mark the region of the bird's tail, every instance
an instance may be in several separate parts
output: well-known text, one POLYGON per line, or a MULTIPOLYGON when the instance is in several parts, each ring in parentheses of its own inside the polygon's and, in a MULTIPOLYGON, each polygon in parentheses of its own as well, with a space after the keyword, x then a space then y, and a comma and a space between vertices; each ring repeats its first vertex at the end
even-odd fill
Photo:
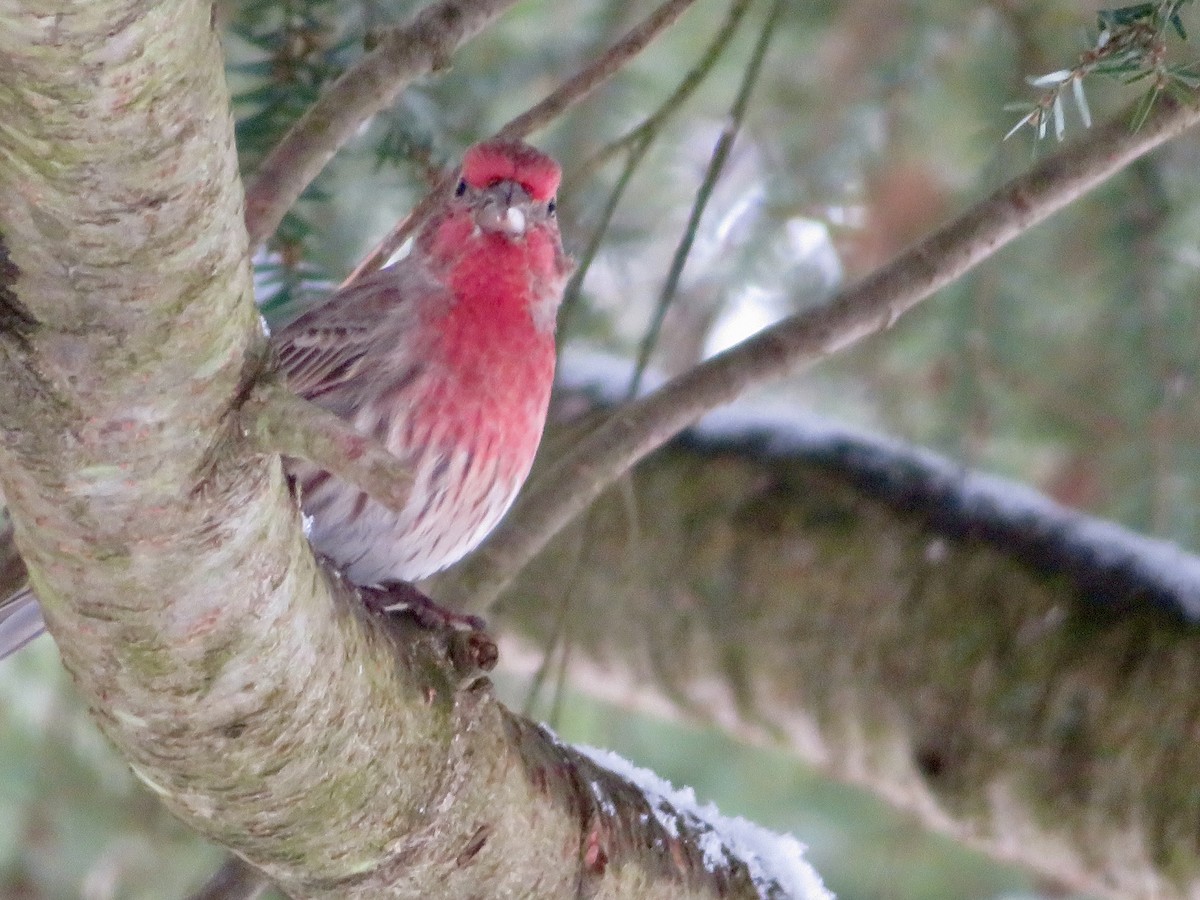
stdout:
POLYGON ((0 661, 9 656, 43 633, 45 629, 41 608, 31 590, 27 587, 12 595, 0 605, 0 661))

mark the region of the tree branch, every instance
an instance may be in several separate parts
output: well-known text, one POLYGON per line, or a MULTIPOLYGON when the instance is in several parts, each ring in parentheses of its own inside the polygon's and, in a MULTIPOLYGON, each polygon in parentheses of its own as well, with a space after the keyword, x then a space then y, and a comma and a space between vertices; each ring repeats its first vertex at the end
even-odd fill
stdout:
POLYGON ((230 427, 239 401, 257 376, 265 348, 253 297, 223 62, 208 3, 93 0, 85 16, 30 4, 0 8, 0 51, 8 88, 0 94, 0 237, 13 263, 0 269, 0 302, 22 325, 0 333, 0 485, 48 628, 96 722, 141 780, 183 821, 245 858, 293 898, 522 896, 695 897, 826 896, 809 869, 763 858, 629 778, 615 774, 504 709, 455 643, 461 636, 370 613, 346 584, 321 569, 307 545, 277 457, 257 452, 230 427), (785 869, 805 873, 794 892, 785 869))
POLYGON ((558 117, 620 71, 678 19, 696 0, 666 0, 647 17, 623 36, 598 58, 533 107, 511 120, 499 130, 499 137, 522 138, 558 117))
POLYGON ((657 345, 663 324, 676 295, 680 278, 690 253, 705 210, 724 168, 740 129, 783 7, 782 0, 774 0, 746 66, 736 97, 712 153, 669 267, 668 272, 637 353, 635 368, 628 393, 630 400, 639 393, 646 368, 657 345))
POLYGON ((619 149, 627 149, 626 159, 583 250, 578 255, 578 264, 567 283, 559 313, 558 331, 559 335, 558 348, 560 354, 572 331, 572 321, 579 302, 583 282, 608 231, 612 218, 629 182, 665 123, 703 82, 730 43, 751 4, 751 0, 733 0, 723 23, 694 66, 684 76, 676 88, 657 110, 620 138, 611 142, 575 169, 572 178, 577 181, 590 177, 601 164, 619 149))
POLYGON ((267 379, 256 384, 238 413, 242 430, 254 448, 263 453, 275 453, 307 460, 366 492, 370 497, 394 511, 402 510, 411 492, 414 477, 411 467, 392 454, 377 440, 361 434, 339 417, 291 393, 283 383, 267 379))
POLYGON ((724 53, 751 4, 752 0, 732 0, 724 21, 693 67, 686 73, 675 89, 652 114, 621 136, 608 143, 579 166, 575 178, 588 177, 619 150, 633 148, 644 143, 647 138, 660 132, 663 126, 683 105, 705 80, 724 53))
POLYGON ((245 216, 251 247, 256 247, 272 234, 284 215, 342 145, 353 136, 360 126, 391 102, 415 77, 446 65, 451 53, 514 4, 517 0, 439 0, 418 12, 408 24, 383 32, 377 45, 330 86, 317 103, 300 119, 264 161, 246 193, 245 216))
MULTIPOLYGON (((677 437, 632 473, 630 489, 639 499, 634 525, 621 491, 611 490, 539 555, 505 596, 501 668, 529 675, 554 637, 562 583, 571 583, 571 680, 573 687, 619 705, 682 714, 750 742, 781 748, 920 817, 926 827, 1037 871, 1081 896, 1181 900, 1200 894, 1200 853, 1195 842, 1200 746, 1193 734, 1200 712, 1200 556, 1056 503, 1026 486, 968 468, 931 451, 774 404, 749 401, 720 411, 677 437)), ((620 403, 632 368, 627 361, 600 367, 593 358, 577 369, 566 360, 553 414, 558 430, 620 403)))
POLYGON ((481 550, 454 569, 454 579, 444 586, 447 601, 484 613, 516 575, 557 531, 587 507, 606 486, 681 430, 749 388, 796 371, 893 324, 903 313, 968 271, 1045 218, 1137 159, 1200 121, 1200 104, 1165 96, 1139 131, 1130 132, 1126 111, 1079 142, 1047 158, 864 279, 840 292, 825 306, 790 317, 696 367, 651 394, 621 408, 538 476, 481 550))
MULTIPOLYGON (((511 120, 499 130, 498 137, 521 138, 555 118, 580 101, 618 72, 676 20, 696 0, 666 0, 659 7, 612 46, 598 59, 591 63, 533 107, 511 120)), ((441 176, 418 205, 379 242, 342 282, 342 288, 382 267, 412 233, 422 225, 449 187, 453 174, 449 171, 441 176)))

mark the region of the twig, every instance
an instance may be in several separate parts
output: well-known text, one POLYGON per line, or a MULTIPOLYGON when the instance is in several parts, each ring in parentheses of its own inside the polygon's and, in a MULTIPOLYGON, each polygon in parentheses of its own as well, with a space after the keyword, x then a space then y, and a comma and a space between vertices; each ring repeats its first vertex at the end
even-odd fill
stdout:
POLYGON ((523 137, 556 118, 614 75, 643 50, 663 31, 675 22, 696 0, 666 0, 661 5, 608 49, 600 58, 578 73, 533 107, 513 119, 500 129, 499 136, 514 138, 523 137))
POLYGON ((620 138, 603 148, 580 167, 574 178, 586 178, 604 161, 620 149, 628 149, 626 161, 587 244, 565 289, 559 316, 559 333, 558 350, 560 355, 570 335, 572 322, 582 290, 582 285, 607 232, 616 209, 631 179, 665 123, 700 85, 728 45, 753 0, 733 0, 725 21, 696 64, 684 77, 676 89, 655 112, 620 138))
POLYGON ((408 237, 422 225, 427 219, 449 188, 453 171, 443 173, 434 181, 425 197, 364 257, 339 286, 339 290, 344 289, 366 275, 375 272, 385 264, 388 258, 400 248, 408 237))
POLYGON ((674 254, 666 279, 646 333, 640 346, 628 392, 629 400, 637 395, 649 360, 658 341, 666 314, 675 297, 684 266, 689 256, 704 212, 722 172, 740 128, 783 5, 782 0, 775 0, 768 14, 757 42, 753 50, 727 121, 718 139, 694 202, 682 236, 674 254))
POLYGON ((570 331, 570 325, 578 305, 582 284, 606 235, 614 213, 630 181, 651 145, 652 134, 648 134, 631 148, 624 167, 609 195, 607 202, 574 271, 565 288, 559 316, 559 331, 562 336, 558 342, 558 352, 561 354, 570 331))
POLYGON ((242 429, 258 450, 304 459, 363 490, 373 499, 394 511, 400 511, 408 499, 413 481, 412 469, 374 439, 359 433, 337 416, 293 394, 281 382, 265 381, 255 386, 240 412, 242 429))
POLYGON ((392 101, 409 82, 419 75, 445 66, 451 53, 514 4, 517 0, 440 0, 417 13, 408 24, 383 32, 377 45, 357 63, 338 78, 287 134, 264 161, 246 195, 246 223, 252 248, 256 248, 275 230, 284 215, 339 148, 356 133, 360 126, 392 101))
POLYGON ((458 570, 440 599, 451 604, 456 599, 478 613, 486 611, 526 563, 623 472, 709 411, 732 400, 748 388, 799 370, 869 335, 888 329, 905 311, 957 279, 1042 220, 1163 143, 1200 122, 1200 104, 1166 97, 1138 131, 1131 132, 1126 110, 1083 141, 1050 156, 861 281, 842 290, 825 306, 794 315, 673 379, 657 391, 620 408, 542 473, 480 552, 458 570))
POLYGON ((730 43, 753 0, 733 0, 727 13, 726 19, 696 64, 684 77, 674 91, 651 115, 620 137, 607 144, 581 165, 576 177, 586 177, 617 152, 638 146, 650 135, 657 134, 668 119, 673 116, 703 82, 730 43))
MULTIPOLYGON (((696 0, 667 0, 608 49, 601 57, 569 79, 536 105, 508 122, 497 133, 498 137, 521 138, 552 120, 580 101, 619 71, 677 19, 696 0)), ((387 235, 379 242, 342 283, 343 287, 380 268, 414 231, 422 225, 442 194, 449 188, 453 173, 447 172, 437 181, 423 200, 387 235)))
POLYGON ((533 716, 547 677, 553 665, 556 652, 561 652, 566 655, 569 636, 570 614, 575 596, 590 556, 587 535, 593 524, 594 511, 588 511, 582 530, 583 539, 579 540, 574 550, 575 559, 570 580, 561 592, 555 618, 549 634, 544 643, 545 648, 542 661, 533 675, 520 713, 528 718, 533 716))

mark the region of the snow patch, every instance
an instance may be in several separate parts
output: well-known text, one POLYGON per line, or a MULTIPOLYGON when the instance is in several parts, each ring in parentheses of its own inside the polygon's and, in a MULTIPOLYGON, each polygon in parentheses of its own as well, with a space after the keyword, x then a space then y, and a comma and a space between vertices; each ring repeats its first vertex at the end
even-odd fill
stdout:
POLYGON ((575 744, 575 749, 599 765, 634 784, 642 791, 658 822, 671 837, 679 837, 681 820, 694 827, 698 823, 709 827, 700 835, 699 844, 707 867, 711 870, 723 866, 731 859, 741 860, 747 865, 751 878, 763 897, 781 900, 833 900, 833 896, 824 886, 818 874, 804 858, 804 846, 790 835, 774 833, 742 818, 723 816, 712 803, 700 804, 691 788, 678 789, 651 771, 638 767, 611 751, 575 744))
POLYGON ((855 455, 859 469, 876 468, 881 479, 911 478, 937 487, 967 520, 994 522, 1057 547, 1060 557, 1072 559, 1086 572, 1129 572, 1142 582, 1158 589, 1187 621, 1200 622, 1200 558, 1167 540, 1142 535, 1116 524, 1064 506, 1028 486, 1000 476, 974 471, 924 448, 794 411, 745 405, 723 408, 707 415, 692 433, 718 443, 739 437, 757 442, 768 455, 855 455))

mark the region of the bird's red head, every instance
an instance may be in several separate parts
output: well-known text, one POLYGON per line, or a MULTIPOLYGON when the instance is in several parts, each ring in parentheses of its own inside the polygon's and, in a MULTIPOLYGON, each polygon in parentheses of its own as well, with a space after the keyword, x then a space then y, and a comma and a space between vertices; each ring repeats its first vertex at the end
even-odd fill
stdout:
POLYGON ((493 139, 473 146, 463 158, 462 177, 472 188, 483 189, 501 181, 513 181, 519 184, 534 201, 547 201, 555 195, 561 179, 561 169, 553 159, 521 141, 500 139, 493 139))

